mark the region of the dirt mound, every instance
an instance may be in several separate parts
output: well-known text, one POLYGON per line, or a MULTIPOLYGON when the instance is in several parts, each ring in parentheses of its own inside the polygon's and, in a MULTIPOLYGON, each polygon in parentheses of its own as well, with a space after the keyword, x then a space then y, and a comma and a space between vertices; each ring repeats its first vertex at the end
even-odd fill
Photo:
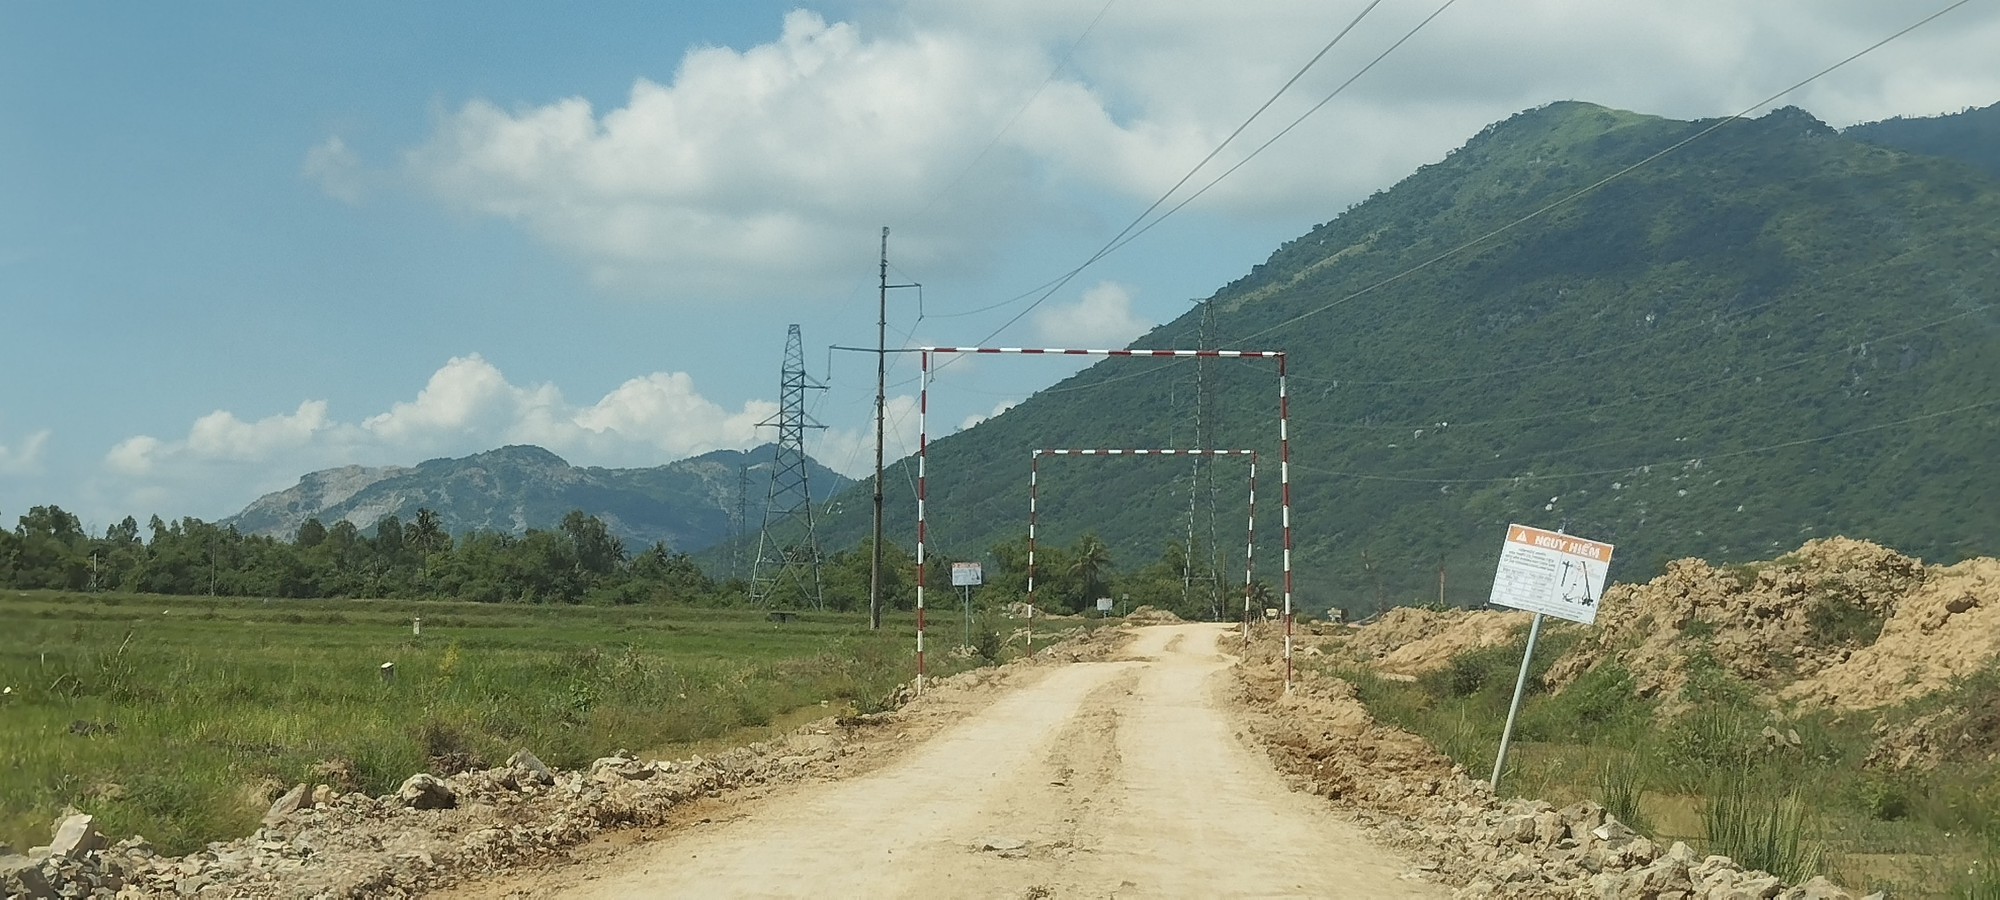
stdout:
POLYGON ((1416 675, 1444 667, 1452 658, 1470 651, 1509 642, 1529 623, 1531 616, 1522 612, 1454 609, 1442 611, 1419 608, 1394 608, 1369 625, 1349 629, 1338 646, 1358 660, 1388 674, 1416 675))
POLYGON ((1136 624, 1179 624, 1185 621, 1172 611, 1159 609, 1150 605, 1143 605, 1133 610, 1125 616, 1125 621, 1136 624))
POLYGON ((1644 585, 1617 585, 1606 592, 1596 627, 1551 667, 1546 681, 1559 688, 1599 665, 1615 660, 1632 672, 1639 696, 1660 697, 1670 710, 1677 708, 1696 661, 1711 662, 1729 674, 1765 688, 1772 697, 1850 709, 1882 707, 1926 695, 1992 663, 2000 654, 2000 561, 1979 558, 1947 568, 1935 567, 1870 542, 1837 537, 1808 542, 1796 552, 1769 562, 1719 567, 1692 558, 1669 563, 1666 573, 1644 585))
POLYGON ((1981 558, 1927 570, 1924 580, 1894 603, 1877 639, 1783 690, 1782 698, 1846 709, 1863 709, 1890 705, 1933 693, 1992 665, 2000 655, 2000 560, 1981 558))

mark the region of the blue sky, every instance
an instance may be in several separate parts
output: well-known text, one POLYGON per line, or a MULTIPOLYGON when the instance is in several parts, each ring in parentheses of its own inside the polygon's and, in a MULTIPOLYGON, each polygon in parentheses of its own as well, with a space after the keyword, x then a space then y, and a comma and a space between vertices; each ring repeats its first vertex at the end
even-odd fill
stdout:
MULTIPOLYGON (((815 376, 827 376, 826 344, 871 342, 877 228, 890 225, 894 280, 925 283, 923 321, 909 292, 895 295, 894 340, 952 344, 982 339, 1025 305, 953 317, 1021 294, 1083 260, 1199 160, 1367 4, 1264 0, 1230 3, 856 0, 838 3, 170 5, 23 2, 0 5, 0 350, 13 389, 0 395, 0 517, 56 502, 100 528, 126 514, 218 518, 318 467, 409 463, 516 442, 542 443, 580 465, 648 465, 759 440, 754 424, 771 411, 786 323, 802 323, 815 376)), ((1248 270, 1274 248, 1522 107, 1571 98, 1680 117, 1727 115, 1928 12, 1867 2, 1695 2, 1637 11, 1581 0, 1458 4, 1299 129, 1171 220, 1085 273, 993 341, 1009 345, 1120 345, 1248 270)), ((1944 112, 2000 100, 2000 4, 1979 1, 1788 98, 1834 124, 1944 112)), ((1390 0, 1376 9, 1242 140, 1253 148, 1436 7, 1390 0)), ((949 431, 1050 384, 1068 369, 982 362, 945 375, 931 430, 949 431)), ((868 461, 869 360, 834 358, 818 457, 854 473, 868 461)), ((893 455, 912 448, 911 386, 902 386, 893 455)))

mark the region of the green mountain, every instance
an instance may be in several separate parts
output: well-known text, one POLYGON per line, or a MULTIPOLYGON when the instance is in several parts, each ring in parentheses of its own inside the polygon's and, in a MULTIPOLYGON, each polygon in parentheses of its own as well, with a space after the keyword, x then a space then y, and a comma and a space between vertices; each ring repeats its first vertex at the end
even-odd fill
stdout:
MULTIPOLYGON (((1441 569, 1453 603, 1483 601, 1508 522, 1555 527, 1618 545, 1612 578, 1643 581, 1678 556, 1755 560, 1814 536, 1849 533, 1944 562, 2000 549, 2000 180, 1954 161, 1897 152, 1843 136, 1796 107, 1729 124, 1647 163, 1648 158, 1712 126, 1563 101, 1490 125, 1454 152, 1276 250, 1267 261, 1133 346, 1288 350, 1292 418, 1291 489, 1299 602, 1358 611, 1437 595, 1441 569), (1564 198, 1639 166, 1570 202, 1564 198)), ((1259 574, 1275 576, 1278 559, 1276 373, 1265 361, 1172 362, 1108 359, 972 429, 934 442, 929 458, 932 555, 971 560, 1026 530, 1028 452, 1035 447, 1243 447, 1259 449, 1259 574)), ((1242 464, 1071 460, 1042 467, 1042 540, 1064 544, 1094 530, 1128 573, 1187 540, 1192 507, 1199 569, 1219 558, 1225 582, 1241 578, 1242 464)), ((867 527, 863 487, 824 523, 829 546, 857 542, 867 527)), ((891 534, 907 547, 914 535, 909 473, 888 478, 891 534)))
MULTIPOLYGON (((412 467, 345 467, 306 474, 294 488, 264 496, 222 523, 245 533, 290 538, 308 517, 318 517, 324 525, 344 519, 365 530, 390 514, 410 523, 420 507, 434 510, 452 534, 476 530, 520 534, 531 528, 553 529, 569 511, 580 509, 601 519, 634 553, 662 540, 679 552, 693 552, 730 538, 740 494, 749 531, 761 524, 775 447, 768 444, 750 451, 720 450, 657 467, 620 469, 574 467, 550 451, 534 446, 510 446, 458 459, 434 459, 412 467)), ((815 497, 831 496, 850 484, 848 479, 808 459, 809 485, 815 497)))
POLYGON ((1989 106, 1936 117, 1898 118, 1852 126, 1842 131, 1843 135, 1868 143, 1913 153, 1955 159, 1976 167, 1990 175, 2000 177, 2000 102, 1989 106))

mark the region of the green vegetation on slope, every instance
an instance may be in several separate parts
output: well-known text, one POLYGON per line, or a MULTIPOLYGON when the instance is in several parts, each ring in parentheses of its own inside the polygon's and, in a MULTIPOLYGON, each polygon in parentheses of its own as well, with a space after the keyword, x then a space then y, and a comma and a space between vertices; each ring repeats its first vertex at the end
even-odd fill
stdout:
MULTIPOLYGON (((1295 550, 1300 601, 1358 611, 1435 595, 1441 566, 1452 602, 1484 600, 1504 525, 1512 520, 1562 528, 1619 545, 1613 578, 1642 580, 1676 557, 1747 560, 1820 534, 1862 534, 1943 562, 2000 549, 2000 483, 1989 471, 2000 441, 2000 183, 1956 162, 1900 153, 1846 138, 1795 108, 1731 124, 1593 192, 1427 267, 1424 263, 1573 194, 1713 124, 1669 120, 1561 102, 1491 125, 1458 150, 1293 242, 1214 296, 1209 346, 1289 350, 1295 550)), ((1027 451, 1035 447, 1196 445, 1196 375, 1214 399, 1199 418, 1210 446, 1261 450, 1260 570, 1276 578, 1277 384, 1271 363, 1106 360, 969 431, 934 442, 929 459, 932 553, 974 559, 1025 531, 1027 451)), ((1094 531, 1118 560, 1147 560, 1185 533, 1190 487, 1198 493, 1198 557, 1206 571, 1210 480, 1196 481, 1192 466, 1142 465, 1049 470, 1041 492, 1046 538, 1063 544, 1094 531)), ((1243 509, 1231 463, 1212 466, 1225 574, 1243 509)), ((1144 347, 1192 346, 1204 339, 1200 308, 1137 341, 1144 347)), ((835 547, 866 531, 866 503, 844 503, 822 532, 835 547)), ((889 478, 892 535, 913 537, 911 477, 889 478)))
POLYGON ((1991 175, 2000 176, 2000 102, 1989 106, 1936 117, 1905 118, 1901 117, 1853 126, 1843 130, 1843 135, 1869 143, 1915 153, 1954 159, 1976 167, 1991 175))

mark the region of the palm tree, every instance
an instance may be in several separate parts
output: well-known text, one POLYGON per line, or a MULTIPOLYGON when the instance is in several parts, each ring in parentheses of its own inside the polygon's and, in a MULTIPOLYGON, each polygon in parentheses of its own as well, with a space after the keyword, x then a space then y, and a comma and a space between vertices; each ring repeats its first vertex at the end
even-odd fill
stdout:
POLYGON ((1109 549, 1101 539, 1092 532, 1080 538, 1075 549, 1075 558, 1068 571, 1077 578, 1083 595, 1080 602, 1085 608, 1097 597, 1103 594, 1106 588, 1105 577, 1112 565, 1109 549))

